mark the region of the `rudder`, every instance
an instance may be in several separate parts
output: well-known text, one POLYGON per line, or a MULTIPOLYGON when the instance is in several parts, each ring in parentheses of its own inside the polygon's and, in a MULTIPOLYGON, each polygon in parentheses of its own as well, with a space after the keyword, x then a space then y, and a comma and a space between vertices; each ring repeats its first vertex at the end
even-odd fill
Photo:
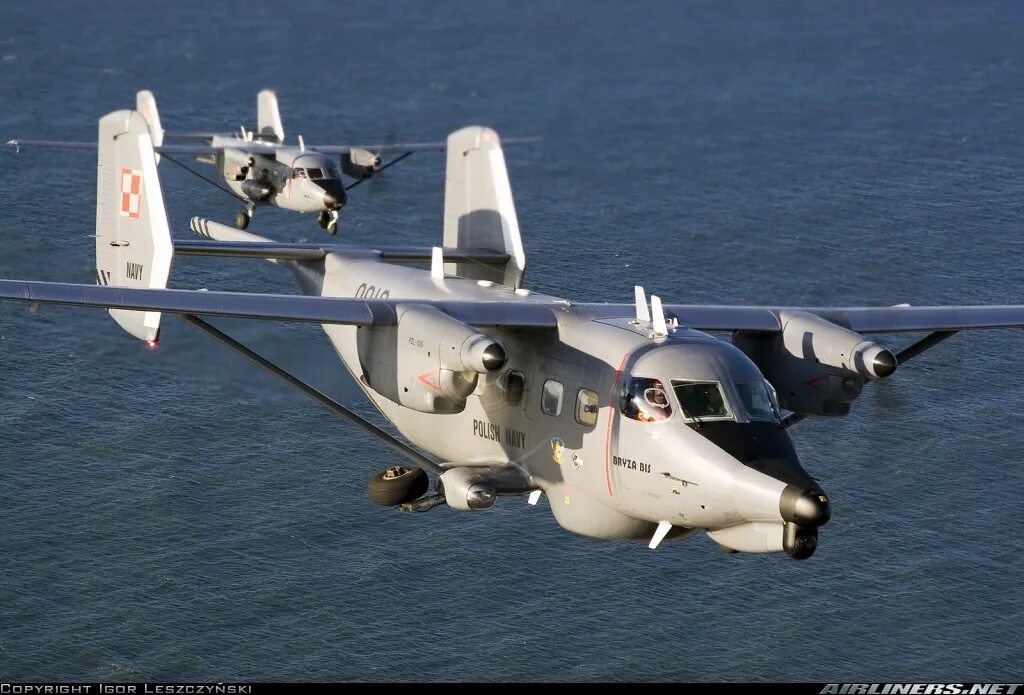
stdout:
POLYGON ((446 248, 483 249, 507 253, 510 259, 502 266, 475 263, 446 263, 446 271, 461 277, 490 281, 514 288, 519 288, 525 272, 526 260, 499 135, 489 128, 475 126, 461 129, 448 136, 447 153, 443 243, 446 248))
POLYGON ((283 143, 285 135, 275 92, 271 90, 263 90, 258 93, 258 133, 263 140, 273 139, 278 143, 283 143))
MULTIPOLYGON (((149 123, 139 112, 123 110, 108 114, 99 121, 96 224, 96 263, 98 284, 142 288, 166 288, 173 256, 173 247, 159 182, 149 123)), ((111 317, 130 334, 144 341, 156 341, 159 334, 161 313, 110 309, 111 317)))
MULTIPOLYGON (((148 90, 137 91, 136 100, 136 109, 144 118, 148 126, 153 147, 158 148, 163 144, 164 135, 154 94, 148 90)), ((155 159, 159 164, 159 154, 155 159)))

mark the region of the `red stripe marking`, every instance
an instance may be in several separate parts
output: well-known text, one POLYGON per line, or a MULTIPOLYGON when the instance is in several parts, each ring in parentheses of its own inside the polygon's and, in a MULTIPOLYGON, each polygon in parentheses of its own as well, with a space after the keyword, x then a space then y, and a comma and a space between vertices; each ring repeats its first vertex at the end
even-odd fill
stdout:
POLYGON ((616 374, 612 389, 608 411, 608 420, 606 434, 606 450, 605 454, 606 482, 609 495, 613 497, 613 493, 610 474, 610 444, 615 405, 615 396, 624 365, 629 354, 627 351, 623 356, 616 374))
POLYGON ((132 175, 131 182, 131 193, 135 194, 139 194, 141 186, 141 175, 132 175))

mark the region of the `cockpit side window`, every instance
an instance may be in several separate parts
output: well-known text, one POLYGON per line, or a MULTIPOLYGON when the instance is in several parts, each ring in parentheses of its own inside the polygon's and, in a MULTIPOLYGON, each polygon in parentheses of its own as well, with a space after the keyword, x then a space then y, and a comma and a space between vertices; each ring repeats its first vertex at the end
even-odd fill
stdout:
POLYGON ((753 381, 755 382, 736 383, 735 386, 745 409, 751 420, 761 420, 778 421, 778 414, 766 383, 762 381, 753 381))
POLYGON ((544 382, 542 392, 541 409, 546 415, 557 416, 561 413, 564 388, 562 383, 556 380, 550 379, 544 382))
POLYGON ((307 179, 307 174, 305 168, 294 168, 293 171, 293 178, 300 179, 307 179))
POLYGON ((701 419, 709 418, 716 419, 733 419, 733 416, 717 382, 696 382, 672 380, 672 385, 680 405, 686 418, 701 419))
POLYGON ((625 384, 620 399, 620 410, 625 417, 642 422, 658 422, 666 420, 671 416, 671 406, 665 389, 661 381, 656 379, 640 377, 634 377, 625 384))

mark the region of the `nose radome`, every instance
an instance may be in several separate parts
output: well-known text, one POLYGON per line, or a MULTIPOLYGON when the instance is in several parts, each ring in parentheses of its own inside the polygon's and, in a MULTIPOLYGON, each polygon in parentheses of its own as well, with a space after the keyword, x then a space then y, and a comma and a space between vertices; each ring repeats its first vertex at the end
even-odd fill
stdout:
POLYGON ((783 519, 800 526, 817 528, 827 523, 832 515, 827 495, 819 489, 803 489, 789 484, 781 494, 779 505, 780 513, 783 519))

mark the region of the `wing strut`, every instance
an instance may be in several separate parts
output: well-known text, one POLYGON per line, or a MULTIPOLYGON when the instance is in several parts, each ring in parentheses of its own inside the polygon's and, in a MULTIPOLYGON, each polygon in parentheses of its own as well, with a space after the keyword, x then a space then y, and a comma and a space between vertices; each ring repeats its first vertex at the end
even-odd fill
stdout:
MULTIPOLYGON (((956 334, 958 330, 946 330, 933 332, 904 349, 896 355, 896 364, 900 365, 928 350, 956 334)), ((804 419, 807 415, 796 413, 791 413, 782 420, 783 428, 788 428, 796 424, 804 419)))
POLYGON ((276 376, 294 388, 320 403, 339 416, 347 420, 376 437, 394 450, 412 461, 418 466, 439 476, 444 471, 439 465, 410 446, 368 421, 319 390, 296 377, 229 336, 197 316, 192 314, 182 314, 183 320, 224 345, 254 364, 276 376))
MULTIPOLYGON (((414 154, 416 152, 409 151, 391 160, 380 167, 374 174, 377 174, 386 169, 414 154)), ((351 184, 345 187, 346 191, 350 190, 359 185, 370 177, 365 177, 357 180, 351 184)))

